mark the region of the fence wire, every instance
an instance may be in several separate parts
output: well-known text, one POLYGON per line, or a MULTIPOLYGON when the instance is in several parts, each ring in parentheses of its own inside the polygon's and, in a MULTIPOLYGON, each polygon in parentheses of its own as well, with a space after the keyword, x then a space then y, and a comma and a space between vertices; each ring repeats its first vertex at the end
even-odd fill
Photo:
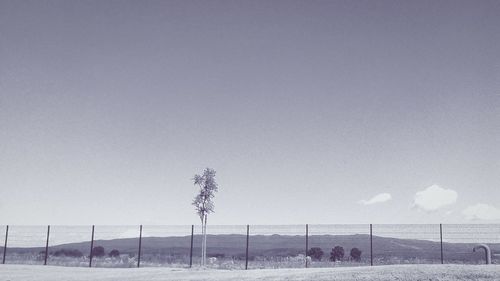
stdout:
POLYGON ((55 226, 50 226, 49 241, 47 264, 51 265, 68 266, 75 266, 84 267, 89 265, 90 247, 91 234, 92 226, 73 226, 53 225, 55 226))
POLYGON ((46 240, 47 226, 26 226, 14 225, 9 227, 6 256, 5 261, 6 264, 43 264, 44 262, 46 240))
POLYGON ((373 255, 375 264, 402 264, 425 263, 441 263, 440 237, 440 225, 422 224, 395 225, 387 224, 378 224, 373 226, 373 255))
POLYGON ((305 225, 250 225, 249 250, 249 268, 280 268, 303 267, 305 263, 305 225))
MULTIPOLYGON (((330 224, 308 225, 207 225, 207 267, 226 269, 326 267, 418 263, 447 263, 478 264, 485 263, 485 253, 481 250, 473 252, 473 248, 478 244, 486 244, 492 249, 492 263, 500 264, 500 224, 418 224, 414 225, 386 224, 330 224)), ((201 265, 202 230, 200 225, 161 226, 157 225, 131 226, 95 226, 92 241, 92 226, 38 226, 20 226, 16 225, 8 227, 7 248, 3 248, 7 226, 0 227, 0 261, 3 262, 3 253, 5 252, 5 264, 22 264, 72 266, 89 266, 92 259, 92 267, 145 267, 174 267, 183 268, 201 265)))
POLYGON ((144 225, 142 233, 141 266, 150 267, 157 267, 161 266, 170 267, 185 267, 189 266, 190 259, 191 235, 191 226, 184 225, 180 226, 164 226, 144 225))
POLYGON ((98 267, 136 267, 138 259, 138 253, 139 245, 138 241, 140 226, 114 226, 96 225, 94 229, 94 239, 92 257, 93 258, 92 265, 98 267))
MULTIPOLYGON (((208 266, 216 268, 227 269, 242 269, 245 267, 246 253, 246 226, 242 225, 207 225, 207 258, 208 266)), ((195 245, 196 247, 194 253, 195 257, 201 256, 202 234, 201 226, 195 226, 195 245)), ((196 257, 195 262, 199 263, 200 259, 196 257)))
POLYGON ((343 224, 341 225, 308 225, 308 256, 312 257, 307 266, 314 267, 349 266, 370 265, 370 232, 369 225, 365 224, 343 224), (334 250, 336 246, 338 250, 334 250))
POLYGON ((472 251, 473 247, 478 244, 486 244, 491 248, 492 254, 492 263, 500 264, 500 225, 484 224, 471 224, 467 225, 455 224, 447 224, 443 226, 443 246, 444 258, 446 263, 466 263, 477 264, 484 263, 484 252, 479 251, 475 252, 472 251))

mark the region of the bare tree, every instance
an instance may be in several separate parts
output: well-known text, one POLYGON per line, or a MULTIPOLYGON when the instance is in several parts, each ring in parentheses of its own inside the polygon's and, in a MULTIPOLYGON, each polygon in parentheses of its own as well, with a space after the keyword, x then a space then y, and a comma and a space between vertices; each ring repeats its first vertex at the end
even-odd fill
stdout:
POLYGON ((215 180, 216 171, 210 168, 206 168, 203 173, 203 175, 196 174, 193 179, 194 185, 199 187, 199 193, 195 197, 192 203, 195 207, 196 211, 200 218, 202 227, 202 248, 201 265, 204 266, 206 265, 206 258, 207 234, 206 230, 208 214, 214 212, 214 204, 213 200, 215 196, 215 194, 218 190, 218 186, 215 180))

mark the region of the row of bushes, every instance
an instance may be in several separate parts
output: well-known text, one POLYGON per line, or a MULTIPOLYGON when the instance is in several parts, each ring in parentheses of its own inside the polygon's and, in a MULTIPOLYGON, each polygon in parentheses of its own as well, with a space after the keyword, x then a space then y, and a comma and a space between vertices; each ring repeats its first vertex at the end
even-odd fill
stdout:
MULTIPOLYGON (((345 253, 344 248, 340 246, 336 246, 331 250, 329 260, 332 261, 339 261, 343 259, 344 259, 345 253)), ((311 247, 307 252, 307 256, 311 257, 312 260, 319 261, 321 260, 324 254, 323 250, 321 248, 317 247, 311 247)), ((357 248, 352 248, 350 252, 350 256, 351 260, 357 261, 361 261, 361 257, 362 251, 357 248)))
MULTIPOLYGON (((69 257, 74 257, 79 258, 83 256, 82 252, 76 249, 61 249, 54 252, 52 252, 49 254, 58 257, 62 256, 69 257)), ((105 248, 101 246, 97 246, 92 249, 92 255, 95 257, 102 257, 106 255, 105 248)), ((120 256, 120 252, 118 250, 114 249, 107 254, 110 257, 118 257, 120 256)))
MULTIPOLYGON (((83 256, 82 252, 76 249, 61 249, 51 253, 51 255, 59 257, 59 256, 74 257, 78 258, 83 256)), ((344 248, 340 246, 336 246, 331 250, 329 260, 332 261, 339 261, 344 259, 345 253, 344 248)), ((323 260, 324 253, 322 249, 318 247, 311 247, 307 252, 307 256, 311 257, 312 260, 317 261, 323 260)), ((92 255, 95 257, 101 257, 106 256, 105 248, 101 246, 97 246, 92 249, 92 255)), ((352 248, 350 252, 350 259, 356 261, 360 261, 361 257, 362 251, 357 248, 352 248)), ((114 249, 106 254, 110 257, 119 257, 120 253, 118 250, 114 249)), ((214 255, 210 255, 219 258, 223 258, 225 254, 216 254, 214 255)))

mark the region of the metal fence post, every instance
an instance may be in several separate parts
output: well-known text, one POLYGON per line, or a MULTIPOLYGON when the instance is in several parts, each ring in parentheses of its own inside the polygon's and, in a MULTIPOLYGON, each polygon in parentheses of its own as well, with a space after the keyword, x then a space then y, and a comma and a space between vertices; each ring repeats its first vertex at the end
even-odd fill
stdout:
POLYGON ((7 245, 8 237, 9 225, 6 225, 6 228, 5 239, 3 253, 3 259, 2 264, 5 264, 6 256, 7 245))
POLYGON ((370 224, 370 266, 373 266, 373 239, 372 224, 370 224))
POLYGON ((245 270, 249 269, 248 268, 248 261, 249 245, 249 225, 247 225, 247 229, 246 242, 246 253, 245 266, 245 270))
POLYGON ((191 236, 190 253, 190 260, 189 265, 190 269, 192 267, 193 253, 193 248, 194 232, 194 225, 192 225, 191 230, 191 236))
POLYGON ((94 231, 95 227, 96 226, 92 225, 92 232, 91 241, 90 250, 89 263, 89 267, 92 267, 93 249, 94 239, 94 231))
POLYGON ((441 260, 441 264, 444 264, 443 247, 443 239, 442 224, 438 225, 440 226, 440 248, 441 260))
POLYGON ((45 252, 44 265, 47 265, 48 251, 49 240, 50 230, 50 225, 48 225, 47 230, 46 243, 45 252))
POLYGON ((308 256, 307 254, 309 246, 308 248, 308 224, 306 224, 305 227, 306 234, 305 237, 306 239, 305 243, 306 241, 305 257, 306 257, 305 260, 306 260, 305 263, 305 267, 308 268, 308 260, 307 256, 308 256))
POLYGON ((142 240, 142 230, 143 226, 141 225, 140 225, 139 242, 138 255, 138 259, 137 266, 139 269, 140 265, 141 254, 142 240))

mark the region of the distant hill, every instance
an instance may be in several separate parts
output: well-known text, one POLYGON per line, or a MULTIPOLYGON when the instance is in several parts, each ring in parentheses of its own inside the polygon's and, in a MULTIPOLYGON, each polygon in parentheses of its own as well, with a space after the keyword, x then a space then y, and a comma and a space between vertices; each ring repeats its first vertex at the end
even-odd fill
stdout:
MULTIPOLYGON (((440 260, 440 243, 425 240, 402 239, 373 236, 373 245, 374 257, 378 259, 388 259, 392 257, 397 257, 405 259, 417 259, 440 260)), ((305 235, 255 235, 250 237, 249 246, 249 257, 266 256, 294 256, 305 253, 305 235)), ((356 247, 361 250, 365 259, 370 256, 370 235, 358 234, 356 235, 315 235, 309 236, 309 247, 321 247, 327 258, 332 248, 337 245, 344 247, 347 257, 352 247, 356 247)), ((189 256, 191 236, 183 236, 181 237, 143 237, 142 242, 142 255, 189 256)), ((241 258, 245 256, 246 235, 208 235, 208 256, 214 256, 237 257, 241 258)), ((467 243, 443 243, 445 260, 472 261, 480 261, 485 258, 483 253, 473 253, 472 249, 475 244, 467 243)), ((101 240, 94 241, 94 246, 103 246, 107 252, 117 248, 121 253, 136 255, 138 248, 138 238, 123 238, 125 239, 101 240)), ((76 249, 87 255, 90 249, 90 241, 58 245, 49 247, 49 253, 61 249, 76 249)), ((35 248, 8 248, 8 253, 37 253, 45 250, 42 246, 35 248)), ((193 255, 200 255, 201 235, 195 235, 193 255)), ((500 253, 500 244, 489 244, 494 253, 500 253)))

